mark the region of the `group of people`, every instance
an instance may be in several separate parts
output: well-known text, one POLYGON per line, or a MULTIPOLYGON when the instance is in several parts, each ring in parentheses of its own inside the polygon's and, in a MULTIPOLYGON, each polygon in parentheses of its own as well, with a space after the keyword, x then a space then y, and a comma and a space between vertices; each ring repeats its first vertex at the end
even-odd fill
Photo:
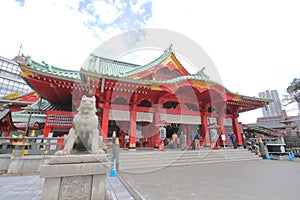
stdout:
POLYGON ((179 140, 177 135, 178 134, 174 133, 173 132, 172 139, 173 148, 178 148, 178 146, 182 149, 180 150, 184 150, 187 149, 186 140, 186 134, 182 131, 181 131, 179 136, 179 140))
MULTIPOLYGON (((182 151, 188 148, 187 143, 187 138, 186 134, 182 131, 181 130, 179 137, 178 136, 176 133, 173 133, 172 137, 170 141, 171 142, 164 142, 164 144, 165 146, 169 144, 171 144, 173 148, 177 148, 180 147, 182 151)), ((199 132, 197 130, 190 135, 190 140, 192 145, 192 149, 196 150, 200 150, 200 142, 201 136, 199 132)), ((236 144, 237 138, 236 140, 236 136, 233 132, 230 134, 230 138, 234 149, 238 148, 237 147, 237 142, 236 144)), ((167 138, 164 140, 168 140, 167 138)))
MULTIPOLYGON (((175 133, 172 134, 172 137, 169 144, 169 141, 167 144, 173 145, 171 146, 174 148, 178 148, 179 146, 181 150, 184 150, 188 149, 187 142, 187 138, 186 134, 182 131, 181 131, 179 136, 175 133)), ((199 150, 200 148, 200 137, 201 137, 199 133, 198 132, 194 132, 190 135, 190 139, 192 144, 192 149, 196 149, 199 150)), ((166 143, 165 144, 166 146, 166 143)))

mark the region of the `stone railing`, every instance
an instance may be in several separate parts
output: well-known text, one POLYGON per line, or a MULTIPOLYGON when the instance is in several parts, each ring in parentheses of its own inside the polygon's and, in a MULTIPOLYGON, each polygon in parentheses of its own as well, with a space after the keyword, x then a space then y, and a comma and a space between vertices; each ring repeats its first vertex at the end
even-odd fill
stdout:
MULTIPOLYGON (((64 138, 60 137, 5 137, 0 137, 0 154, 8 154, 12 153, 14 156, 35 155, 53 155, 56 151, 61 150, 64 148, 64 138)), ((112 139, 110 138, 104 138, 99 146, 99 148, 103 149, 107 154, 111 154, 113 153, 112 146, 112 139)))
MULTIPOLYGON (((64 138, 56 137, 49 137, 45 138, 41 137, 0 137, 0 173, 24 174, 39 173, 42 165, 46 162, 52 157, 53 157, 55 152, 63 149, 64 145, 64 138)), ((99 144, 99 148, 103 149, 110 164, 116 159, 116 166, 118 170, 119 163, 118 154, 119 150, 118 145, 112 143, 112 138, 103 138, 102 143, 99 144)))

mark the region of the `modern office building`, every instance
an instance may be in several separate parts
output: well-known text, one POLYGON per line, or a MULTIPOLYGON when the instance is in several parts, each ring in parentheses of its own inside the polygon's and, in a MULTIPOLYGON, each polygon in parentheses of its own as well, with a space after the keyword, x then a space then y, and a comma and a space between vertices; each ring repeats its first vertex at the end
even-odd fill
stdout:
POLYGON ((0 56, 0 98, 2 98, 8 95, 13 93, 18 94, 23 94, 32 91, 32 89, 27 85, 19 74, 20 74, 21 70, 17 63, 12 60, 10 60, 0 56))
POLYGON ((260 98, 266 98, 274 100, 268 106, 264 108, 262 108, 264 118, 265 117, 271 117, 280 115, 281 113, 282 108, 281 103, 277 90, 267 90, 263 92, 258 93, 260 98))

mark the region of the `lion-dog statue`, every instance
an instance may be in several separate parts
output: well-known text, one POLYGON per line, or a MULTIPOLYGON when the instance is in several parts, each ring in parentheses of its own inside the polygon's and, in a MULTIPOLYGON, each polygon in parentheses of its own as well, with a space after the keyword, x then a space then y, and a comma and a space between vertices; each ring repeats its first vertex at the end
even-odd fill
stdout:
POLYGON ((74 145, 84 146, 86 150, 93 154, 104 154, 104 151, 99 148, 99 143, 98 118, 96 114, 95 115, 96 109, 95 103, 96 99, 95 96, 91 97, 88 97, 84 95, 81 100, 80 105, 78 109, 78 113, 74 116, 72 128, 69 131, 69 133, 65 142, 64 149, 55 153, 55 155, 60 156, 67 155, 71 154, 71 150, 73 149, 74 145))

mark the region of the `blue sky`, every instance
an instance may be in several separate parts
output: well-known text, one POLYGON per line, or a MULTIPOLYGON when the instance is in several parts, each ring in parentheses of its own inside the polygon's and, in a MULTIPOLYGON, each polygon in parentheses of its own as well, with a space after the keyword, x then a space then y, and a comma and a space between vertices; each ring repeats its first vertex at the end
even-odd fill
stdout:
MULTIPOLYGON (((33 59, 46 62, 59 67, 79 70, 86 57, 99 45, 110 38, 125 31, 141 28, 159 28, 174 31, 184 35, 194 41, 202 47, 212 60, 222 78, 222 84, 231 91, 250 96, 258 96, 259 91, 270 90, 277 90, 282 98, 286 88, 294 78, 299 78, 300 66, 300 14, 299 9, 300 3, 296 0, 254 0, 250 1, 230 0, 225 1, 221 0, 200 1, 188 0, 183 1, 165 0, 134 0, 130 1, 120 0, 20 0, 0 0, 0 22, 1 26, 0 49, 0 55, 12 59, 18 52, 22 43, 22 54, 31 55, 33 59)), ((255 122, 256 117, 262 116, 261 109, 241 115, 240 120, 244 122, 255 122)), ((152 59, 152 55, 147 55, 147 60, 152 59)), ((294 108, 285 108, 290 111, 294 108)), ((190 54, 196 54, 192 50, 190 54)))

